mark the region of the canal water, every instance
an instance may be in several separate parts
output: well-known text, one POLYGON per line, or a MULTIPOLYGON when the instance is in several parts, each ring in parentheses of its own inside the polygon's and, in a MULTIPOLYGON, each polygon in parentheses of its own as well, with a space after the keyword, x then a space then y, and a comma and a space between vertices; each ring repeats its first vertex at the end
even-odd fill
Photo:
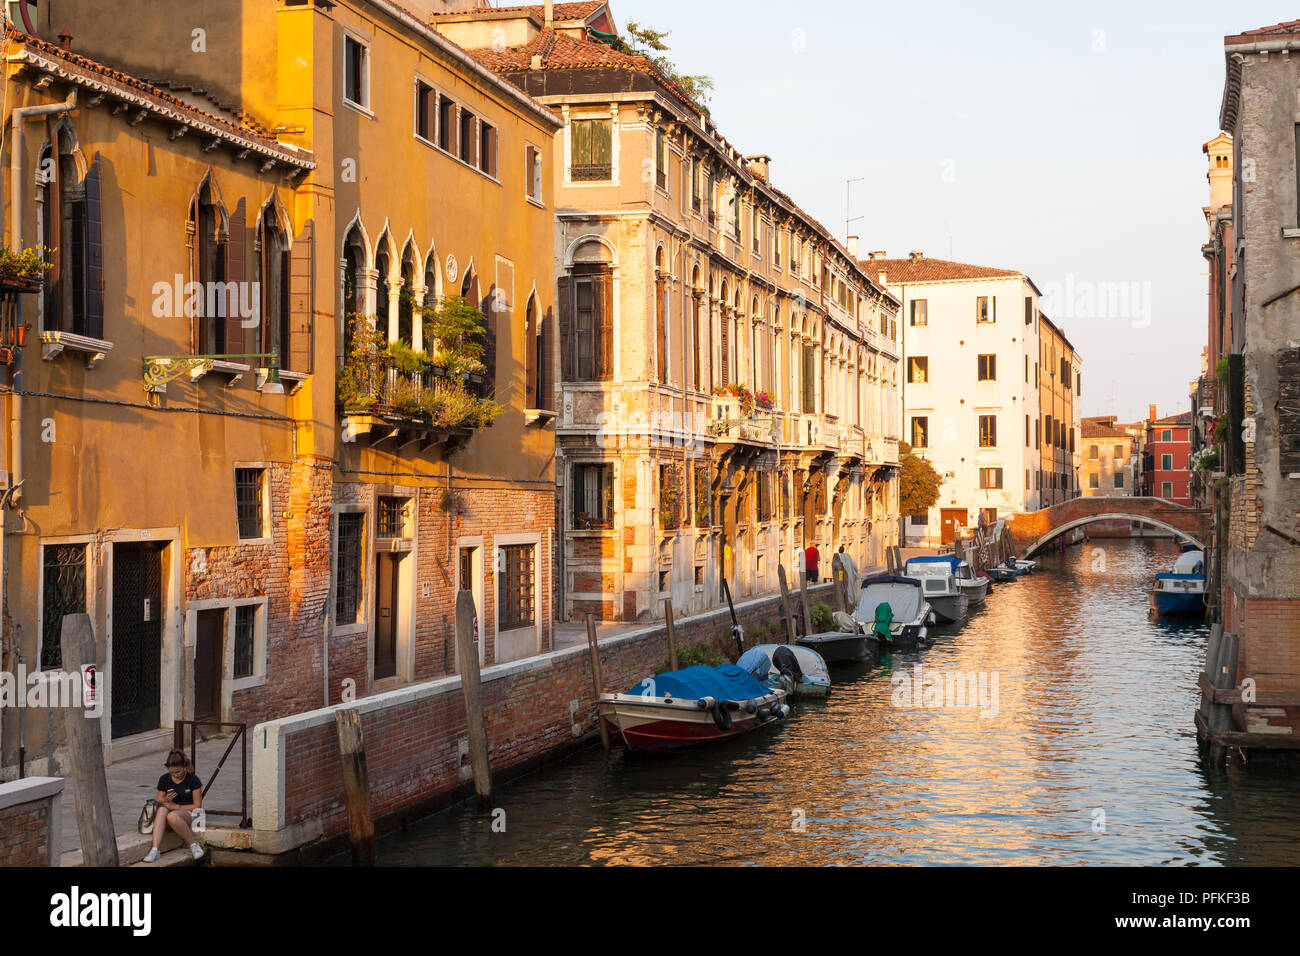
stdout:
POLYGON ((430 817, 380 842, 381 865, 786 864, 1300 864, 1300 786, 1293 772, 1262 767, 1209 770, 1199 760, 1192 716, 1208 628, 1205 624, 1151 618, 1145 591, 1156 572, 1172 566, 1178 548, 1163 539, 1095 539, 1040 559, 1040 571, 997 588, 963 625, 940 628, 928 649, 886 657, 872 666, 833 669, 829 700, 797 703, 788 722, 733 741, 667 756, 602 752, 598 746, 496 791, 496 817, 467 805, 430 817), (982 706, 938 706, 935 679, 973 673, 985 683, 982 706), (904 690, 921 689, 920 700, 908 702, 904 690))

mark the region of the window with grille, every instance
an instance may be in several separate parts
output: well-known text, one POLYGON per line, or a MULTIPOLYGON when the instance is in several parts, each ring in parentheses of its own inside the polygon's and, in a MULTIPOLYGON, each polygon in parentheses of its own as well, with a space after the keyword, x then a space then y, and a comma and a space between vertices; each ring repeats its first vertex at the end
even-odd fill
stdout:
POLYGON ((612 527, 613 495, 613 464, 579 464, 572 467, 572 504, 573 527, 577 529, 587 529, 612 527))
POLYGON ((40 664, 41 669, 56 669, 62 667, 61 648, 62 622, 65 615, 86 612, 87 577, 86 544, 68 544, 64 545, 47 545, 43 547, 42 636, 40 664))
POLYGON ((612 124, 611 120, 584 119, 571 122, 571 159, 570 180, 575 181, 606 181, 612 178, 612 124))
POLYGON ((501 620, 500 627, 504 630, 534 625, 534 597, 533 578, 534 545, 510 545, 502 547, 503 569, 499 574, 498 593, 501 620))
POLYGON ((996 447, 997 443, 997 417, 994 415, 981 415, 979 418, 979 441, 980 447, 996 447))
POLYGON ((403 497, 379 496, 378 504, 377 537, 386 538, 399 538, 407 536, 406 526, 410 499, 403 497))
POLYGON ((335 567, 335 623, 342 625, 357 623, 361 607, 362 589, 364 514, 348 512, 338 514, 338 534, 335 567))
POLYGON ((673 464, 659 465, 659 516, 661 527, 665 530, 672 530, 681 526, 681 508, 683 491, 678 466, 673 464))
POLYGON ((237 679, 254 676, 254 666, 255 628, 258 607, 254 605, 240 605, 235 608, 235 627, 233 657, 233 677, 237 679))
POLYGON ((239 468, 236 472, 236 494, 238 534, 241 539, 258 539, 265 536, 263 506, 265 469, 239 468))
POLYGON ((978 357, 978 381, 995 381, 997 377, 996 366, 997 354, 980 354, 978 357))

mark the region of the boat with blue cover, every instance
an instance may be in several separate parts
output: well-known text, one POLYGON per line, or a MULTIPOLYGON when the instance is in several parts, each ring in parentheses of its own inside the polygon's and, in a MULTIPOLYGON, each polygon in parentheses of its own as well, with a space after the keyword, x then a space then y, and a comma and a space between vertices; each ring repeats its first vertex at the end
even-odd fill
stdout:
POLYGON ((1153 589, 1149 593, 1152 608, 1159 614, 1204 614, 1207 609, 1203 551, 1193 548, 1183 551, 1179 556, 1172 571, 1157 573, 1153 589))
POLYGON ((793 697, 826 696, 829 692, 831 682, 826 662, 814 649, 798 645, 778 644, 764 644, 749 648, 737 662, 738 666, 769 687, 784 687, 793 697))
POLYGON ((645 678, 623 694, 601 694, 598 701, 599 717, 608 722, 629 748, 656 751, 673 750, 707 741, 729 738, 781 720, 789 714, 786 690, 761 683, 740 667, 730 664, 717 666, 698 665, 645 678))

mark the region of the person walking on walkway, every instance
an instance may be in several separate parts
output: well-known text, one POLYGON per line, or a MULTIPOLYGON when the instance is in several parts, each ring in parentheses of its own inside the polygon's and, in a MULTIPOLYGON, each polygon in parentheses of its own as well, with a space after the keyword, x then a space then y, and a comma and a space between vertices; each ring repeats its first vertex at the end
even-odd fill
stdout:
POLYGON ((195 860, 201 859, 205 851, 194 838, 191 828, 193 811, 201 808, 202 782, 193 771, 193 767, 183 751, 174 749, 168 753, 166 764, 167 772, 159 778, 157 785, 157 812, 155 818, 151 849, 144 859, 146 863, 156 862, 160 854, 160 845, 168 827, 175 831, 189 847, 195 860))
POLYGON ((808 547, 805 551, 805 560, 806 576, 809 584, 818 584, 819 552, 814 542, 808 547))

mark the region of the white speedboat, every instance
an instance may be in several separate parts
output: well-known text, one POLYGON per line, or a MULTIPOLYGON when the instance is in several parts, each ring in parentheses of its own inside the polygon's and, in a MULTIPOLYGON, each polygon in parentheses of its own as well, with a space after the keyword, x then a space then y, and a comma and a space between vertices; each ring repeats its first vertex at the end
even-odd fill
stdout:
POLYGON ((904 573, 921 581, 924 598, 929 603, 941 624, 964 620, 968 612, 970 600, 969 595, 958 585, 952 564, 957 558, 949 558, 943 561, 934 561, 932 556, 907 559, 904 573))
POLYGON ((991 585, 991 579, 984 575, 977 575, 969 563, 954 555, 933 555, 910 558, 907 563, 908 572, 919 576, 924 572, 924 566, 930 564, 949 569, 959 590, 968 596, 970 606, 977 606, 984 603, 991 585))

